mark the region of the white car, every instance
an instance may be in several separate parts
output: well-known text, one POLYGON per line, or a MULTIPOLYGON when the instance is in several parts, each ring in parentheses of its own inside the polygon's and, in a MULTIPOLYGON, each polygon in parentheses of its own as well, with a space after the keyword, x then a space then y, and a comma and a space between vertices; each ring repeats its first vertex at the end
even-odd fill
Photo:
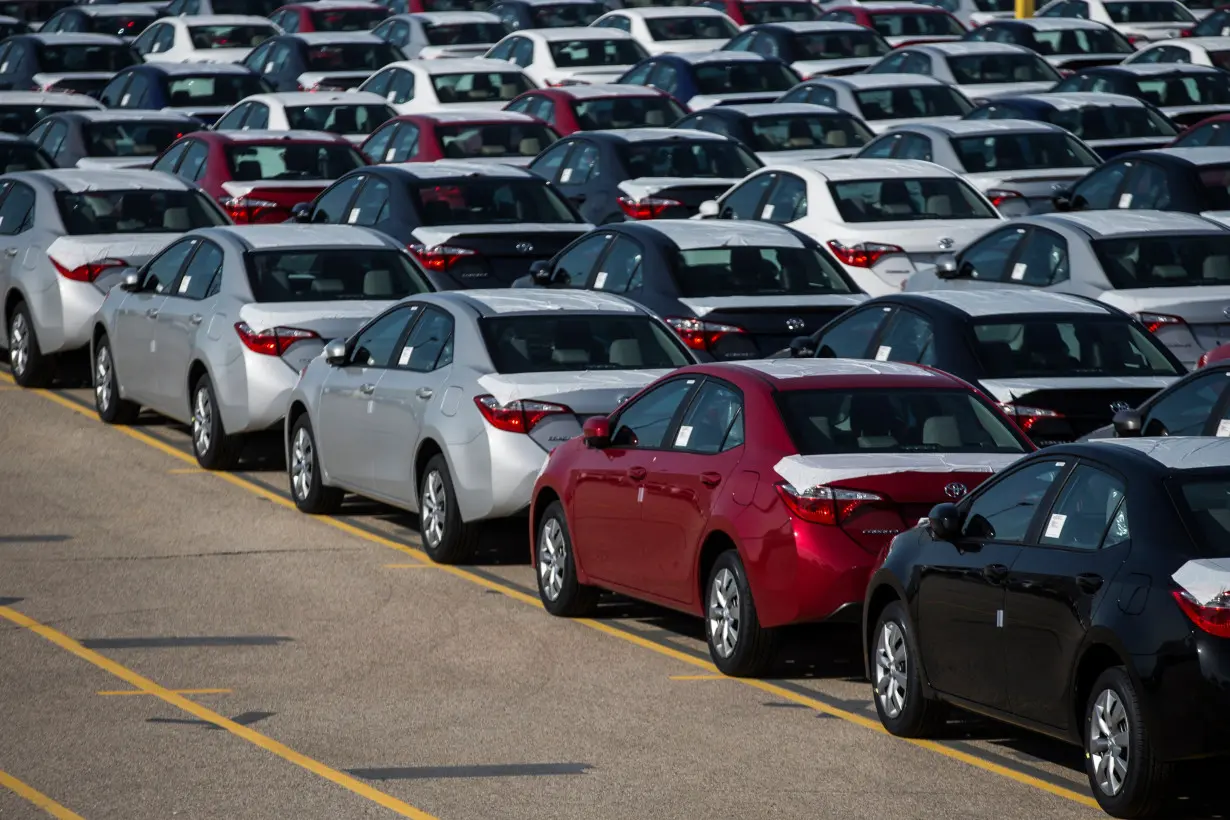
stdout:
POLYGON ((485 12, 426 12, 399 14, 384 20, 372 30, 373 34, 399 47, 409 59, 481 57, 488 49, 507 34, 508 29, 495 15, 485 12))
POLYGON ((614 82, 636 63, 649 56, 645 49, 628 33, 615 29, 590 27, 526 29, 509 35, 487 52, 486 57, 510 62, 520 67, 538 84, 548 86, 575 84, 600 84, 614 82))
POLYGON ((243 13, 267 17, 283 5, 285 0, 172 0, 165 8, 165 14, 169 16, 186 16, 234 14, 243 13))
POLYGON ((60 92, 28 91, 0 91, 0 132, 12 134, 25 134, 45 116, 63 111, 99 110, 105 107, 94 98, 81 94, 67 94, 60 92))
POLYGON ((381 96, 399 114, 418 113, 447 110, 499 110, 520 94, 539 86, 520 68, 502 60, 475 58, 467 59, 397 61, 384 67, 361 85, 358 90, 381 96))
POLYGON ((882 133, 896 126, 921 120, 932 122, 958 120, 975 107, 959 90, 935 78, 917 74, 860 74, 847 76, 818 78, 803 82, 780 97, 778 102, 810 103, 843 110, 863 120, 874 133, 882 133))
POLYGON ((936 164, 918 160, 851 159, 776 164, 754 172, 716 201, 701 205, 702 218, 757 219, 781 223, 816 239, 839 260, 859 287, 874 297, 898 292, 919 268, 934 266, 939 259, 955 252, 1005 221, 986 197, 957 174, 936 164))
POLYGON ((1209 66, 1225 70, 1230 68, 1230 36, 1210 36, 1206 37, 1177 38, 1146 47, 1124 61, 1124 64, 1189 64, 1201 66, 1209 66))
POLYGON ((282 32, 266 18, 246 15, 210 15, 202 16, 164 18, 150 26, 134 41, 133 46, 147 62, 241 62, 257 45, 282 32))
POLYGON ((789 64, 802 78, 860 73, 891 52, 891 46, 875 31, 854 23, 826 21, 797 21, 771 24, 772 34, 758 26, 748 27, 725 46, 723 50, 732 51, 754 52, 788 59, 782 53, 782 40, 788 38, 794 61, 789 64))
POLYGON ((969 28, 973 28, 991 20, 1011 18, 1015 17, 1015 0, 915 0, 921 4, 930 5, 948 11, 969 28))
POLYGON ((1061 74, 1036 53, 1024 47, 1005 43, 975 42, 946 42, 898 48, 867 70, 867 74, 888 74, 899 73, 928 75, 953 85, 976 104, 996 96, 1044 92, 1061 80, 1061 74))
POLYGON ((1036 11, 1037 18, 1058 17, 1090 20, 1112 26, 1132 42, 1165 40, 1182 36, 1183 32, 1195 26, 1197 20, 1180 0, 1053 0, 1036 11))
POLYGON ((382 124, 397 114, 380 96, 361 92, 282 92, 254 95, 241 100, 220 117, 213 129, 219 131, 258 130, 267 131, 321 131, 342 135, 355 144, 361 143, 382 124))
POLYGON ((629 33, 651 55, 682 52, 702 52, 720 49, 740 31, 738 27, 725 13, 702 7, 655 7, 629 8, 608 12, 593 23, 593 27, 617 29, 629 33))

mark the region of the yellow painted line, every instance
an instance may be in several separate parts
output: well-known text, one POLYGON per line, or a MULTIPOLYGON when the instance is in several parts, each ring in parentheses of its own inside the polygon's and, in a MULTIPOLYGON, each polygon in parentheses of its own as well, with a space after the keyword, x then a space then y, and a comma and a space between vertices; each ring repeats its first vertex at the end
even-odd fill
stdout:
MULTIPOLYGON (((899 740, 1007 779, 1092 808, 1098 808, 1097 802, 1091 796, 1000 765, 934 741, 901 738, 899 740)), ((888 734, 878 719, 841 709, 766 681, 749 678, 731 678, 742 684, 882 734, 888 734)), ((708 661, 592 619, 572 619, 577 623, 712 674, 718 673, 717 667, 708 661)), ((487 579, 456 566, 433 565, 439 570, 540 609, 542 604, 539 598, 487 579)), ((424 552, 330 517, 316 517, 320 522, 367 541, 396 550, 422 561, 431 561, 424 552)), ((217 477, 280 506, 295 509, 294 503, 230 473, 214 472, 217 477)), ((132 428, 118 426, 113 428, 180 460, 195 463, 193 457, 132 428)), ((94 413, 50 391, 36 390, 41 394, 61 405, 88 417, 95 417, 94 413)), ((0 378, 12 382, 8 374, 0 374, 0 378)))
POLYGON ((673 681, 691 681, 714 680, 724 680, 729 679, 726 675, 715 674, 713 675, 672 675, 667 678, 673 681))
POLYGON ((436 820, 432 816, 347 774, 306 756, 263 734, 233 721, 153 681, 83 645, 66 635, 6 606, 0 606, 0 617, 35 633, 61 648, 123 680, 143 693, 154 696, 201 720, 215 725, 279 757, 400 815, 417 820, 436 820))
POLYGON ((50 798, 3 771, 0 771, 0 785, 8 789, 27 801, 40 808, 52 816, 64 820, 83 820, 81 816, 68 809, 50 798))
POLYGON ((392 564, 385 564, 383 568, 392 569, 417 569, 436 568, 436 565, 425 563, 396 563, 392 564))
MULTIPOLYGON (((222 694, 229 694, 233 690, 222 688, 200 688, 196 689, 185 689, 167 690, 179 695, 222 694)), ((151 692, 140 690, 111 690, 107 691, 99 691, 95 694, 102 696, 141 696, 153 694, 151 692)))
POLYGON ((168 473, 174 475, 181 475, 205 473, 206 470, 199 468, 175 468, 169 470, 168 473))

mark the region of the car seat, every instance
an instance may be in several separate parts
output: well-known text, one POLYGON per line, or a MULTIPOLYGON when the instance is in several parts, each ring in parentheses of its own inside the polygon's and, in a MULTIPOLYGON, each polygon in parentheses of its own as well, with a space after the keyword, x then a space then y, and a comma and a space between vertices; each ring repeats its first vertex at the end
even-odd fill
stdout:
POLYGON ((953 213, 951 197, 947 195, 932 195, 927 198, 926 203, 926 213, 930 216, 951 217, 953 213))
POLYGON ((882 214, 889 216, 905 216, 912 215, 914 211, 910 195, 905 183, 899 180, 889 180, 881 183, 880 200, 880 210, 882 214))
POLYGON ((832 148, 846 148, 849 144, 848 135, 844 130, 835 128, 827 131, 824 137, 824 142, 827 147, 832 148))
POLYGON ((1021 350, 1028 364, 1025 366, 1030 369, 1037 367, 1050 371, 1064 371, 1075 364, 1064 341, 1057 325, 1047 321, 1028 322, 1024 326, 1021 350))
POLYGON ((173 92, 170 96, 170 107, 184 107, 191 106, 193 102, 191 93, 184 90, 173 92))
POLYGON ((786 144, 786 149, 803 149, 813 147, 815 142, 808 124, 805 120, 799 119, 793 119, 789 122, 788 131, 788 137, 786 144))
POLYGON ((924 445, 948 449, 961 448, 962 442, 959 428, 955 416, 944 415, 927 418, 923 424, 922 441, 924 445))
POLYGON ((644 120, 647 127, 662 127, 666 125, 665 113, 657 109, 646 112, 644 120))
POLYGON ((537 156, 541 151, 541 141, 537 138, 522 138, 518 144, 518 154, 522 156, 537 156))
POLYGON ((608 364, 615 366, 627 368, 639 368, 643 366, 643 358, 640 343, 634 338, 616 340, 610 344, 608 352, 608 364))
POLYGON ((292 300, 294 296, 290 283, 288 272, 282 269, 273 269, 269 270, 259 270, 257 278, 262 297, 260 301, 268 301, 275 302, 292 300))
POLYGON ((1230 257, 1219 255, 1213 255, 1206 258, 1202 265, 1202 279, 1209 280, 1220 282, 1225 282, 1230 281, 1230 257))
POLYGON ((383 269, 368 270, 364 275, 363 286, 363 295, 370 298, 383 299, 389 299, 395 297, 391 272, 383 269))
POLYGON ((255 160, 245 160, 236 163, 234 177, 236 181, 253 181, 262 179, 262 169, 260 163, 255 160))
POLYGON ((1022 168, 1025 164, 1025 156, 1017 139, 1009 137, 995 141, 994 157, 996 170, 1016 170, 1022 168))
POLYGON ((344 107, 336 107, 332 113, 331 124, 327 129, 333 133, 344 134, 353 134, 359 131, 357 120, 357 113, 354 108, 344 107))
POLYGON ((453 210, 449 204, 442 200, 435 200, 424 203, 422 216, 424 224, 450 224, 453 220, 453 210))
POLYGON ((180 232, 185 232, 191 230, 192 226, 187 207, 166 208, 162 218, 162 226, 169 231, 180 232))
POLYGON ((850 415, 851 430, 855 436, 859 447, 865 449, 878 449, 894 447, 899 443, 894 430, 895 414, 891 402, 881 395, 857 395, 851 400, 850 415))

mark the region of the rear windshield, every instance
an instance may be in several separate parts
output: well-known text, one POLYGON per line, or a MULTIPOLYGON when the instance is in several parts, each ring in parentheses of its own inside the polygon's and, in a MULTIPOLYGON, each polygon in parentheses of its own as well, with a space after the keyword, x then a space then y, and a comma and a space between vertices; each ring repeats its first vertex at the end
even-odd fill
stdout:
POLYGON ((956 219, 996 219, 998 214, 969 185, 958 179, 939 177, 933 178, 882 180, 862 180, 846 182, 828 182, 829 187, 838 210, 844 222, 857 223, 956 219))
POLYGON ((1224 104, 1230 103, 1230 75, 1219 73, 1183 75, 1169 77, 1141 78, 1136 83, 1139 97, 1159 107, 1224 104))
POLYGON ((27 144, 0 144, 0 172, 5 173, 52 168, 56 167, 43 152, 39 151, 35 146, 27 144))
POLYGON ((427 12, 454 11, 486 11, 492 3, 488 0, 423 0, 423 10, 427 12))
POLYGON ((427 41, 430 45, 437 46, 484 44, 496 43, 507 34, 507 30, 501 23, 487 22, 423 26, 427 41))
POLYGON ((1070 135, 1062 133, 993 133, 985 136, 953 138, 951 143, 966 172, 973 173, 989 171, 1012 171, 1055 168, 1095 167, 1100 164, 1099 158, 1070 135))
POLYGON ((604 98, 575 101, 574 113, 582 130, 594 130, 618 128, 653 127, 667 127, 685 115, 685 110, 672 98, 662 95, 652 96, 604 98))
POLYGON ((200 228, 229 224, 228 218, 200 191, 162 190, 136 190, 71 192, 61 191, 56 193, 57 206, 67 233, 71 235, 83 235, 125 233, 178 233, 200 228))
POLYGON ((788 431, 801 455, 815 455, 870 452, 1024 453, 1027 447, 1004 419, 984 400, 967 390, 872 389, 850 390, 827 388, 822 390, 787 390, 776 393, 778 405, 788 431))
POLYGON ((167 123, 154 120, 145 122, 138 121, 124 122, 102 122, 86 123, 82 129, 87 155, 93 157, 129 157, 154 156, 161 153, 174 141, 189 132, 199 130, 199 126, 195 127, 181 122, 167 123))
POLYGON ((36 46, 38 53, 38 70, 45 73, 115 71, 142 62, 130 46, 118 44, 54 44, 40 43, 36 46))
POLYGON ((213 0, 212 4, 213 14, 217 15, 224 14, 238 14, 268 17, 284 4, 284 0, 213 0))
POLYGON ((709 140, 695 142, 671 140, 673 141, 632 143, 622 146, 624 163, 629 173, 629 178, 662 177, 740 178, 762 166, 746 149, 733 141, 709 140))
POLYGON ((1027 82, 1058 82, 1061 78, 1056 70, 1035 54, 1004 53, 1000 54, 974 55, 948 58, 947 63, 958 85, 1027 82))
POLYGON ((328 144, 255 144, 232 145, 225 148, 227 162, 232 178, 237 181, 270 180, 330 180, 338 178, 349 171, 366 164, 356 149, 348 145, 328 144))
POLYGON ((309 12, 316 31, 332 32, 347 31, 363 31, 371 29, 388 16, 388 10, 383 9, 341 9, 317 10, 309 12))
POLYGON ((672 41, 698 39, 731 39, 739 32, 737 28, 726 16, 698 15, 660 18, 649 18, 644 20, 652 39, 656 41, 672 41))
POLYGON ((38 105, 0 105, 0 132, 22 134, 29 132, 37 122, 45 117, 59 112, 91 110, 80 106, 60 106, 52 104, 38 105))
POLYGON ((212 106, 230 106, 249 96, 266 92, 268 88, 257 75, 240 74, 214 75, 208 74, 197 76, 177 76, 168 78, 167 85, 170 107, 212 106))
POLYGON ((246 257, 248 279, 256 302, 292 302, 348 300, 394 300, 433 290, 430 285, 405 254, 393 249, 348 248, 344 249, 302 249, 250 252, 246 257))
POLYGON ((603 3, 571 3, 555 5, 534 5, 530 7, 530 14, 535 28, 551 28, 581 26, 588 26, 608 10, 603 3))
POLYGON ((1097 29, 1060 29, 1033 32, 1034 49, 1043 55, 1097 54, 1116 53, 1127 54, 1135 51, 1135 47, 1121 35, 1107 27, 1097 29))
POLYGON ((874 30, 884 37, 940 36, 962 36, 966 31, 956 19, 945 13, 927 12, 917 13, 872 13, 870 17, 874 30))
POLYGON ((1158 112, 1143 106, 1089 106, 1087 107, 1045 111, 1042 118, 1069 131, 1085 141, 1097 140, 1176 136, 1177 130, 1158 112))
POLYGON ((678 251, 672 270, 681 296, 685 298, 730 296, 773 295, 813 295, 850 293, 854 290, 839 272, 835 263, 812 248, 726 246, 678 251))
POLYGON ((891 51, 891 46, 880 36, 872 31, 811 32, 797 33, 792 38, 798 60, 819 60, 880 57, 891 51))
POLYGON ((510 101, 521 93, 535 87, 521 72, 473 72, 433 75, 431 79, 440 103, 455 103, 501 101, 510 101))
POLYGON ((677 368, 691 363, 691 359, 676 337, 661 323, 643 315, 622 315, 565 313, 561 315, 498 316, 481 319, 480 326, 488 351, 497 372, 503 374, 568 371, 677 368))
POLYGON ((291 129, 322 131, 340 134, 369 134, 395 114, 388 106, 381 104, 343 104, 341 105, 318 105, 287 107, 285 111, 291 129))
POLYGON ((550 42, 548 46, 556 66, 562 68, 577 67, 633 65, 648 55, 643 48, 632 39, 612 39, 608 40, 588 39, 579 40, 550 42))
POLYGON ((1210 558, 1230 557, 1230 479, 1212 477, 1196 479, 1179 479, 1171 482, 1172 495, 1175 499, 1181 515, 1203 557, 1210 558))
POLYGON ((734 61, 727 63, 707 63, 695 66, 693 70, 699 94, 749 93, 759 92, 784 92, 794 87, 800 80, 799 76, 784 64, 776 62, 761 62, 734 61))
POLYGON ((743 15, 747 24, 758 24, 818 20, 822 12, 818 6, 808 0, 801 2, 774 2, 770 0, 757 0, 753 2, 744 2, 742 6, 743 15))
POLYGON ((575 223, 579 220, 561 197, 542 180, 478 178, 429 184, 411 185, 408 189, 423 226, 535 223, 575 223))
POLYGON ((1122 238, 1095 240, 1092 246, 1104 272, 1115 289, 1126 289, 1170 287, 1230 286, 1230 233, 1183 236, 1122 238))
POLYGON ((955 89, 941 85, 926 85, 910 87, 895 87, 857 91, 854 95, 864 120, 904 119, 943 116, 962 116, 972 110, 972 105, 955 89))
POLYGON ((126 37, 131 37, 139 34, 158 17, 153 14, 141 14, 139 15, 101 15, 93 18, 91 32, 126 37))
POLYGON ((791 150, 856 148, 864 145, 875 137, 858 119, 849 116, 821 115, 795 115, 759 117, 751 120, 752 148, 756 151, 787 151, 791 150))
POLYGON ((1180 2, 1107 2, 1103 6, 1113 23, 1167 23, 1171 22, 1192 23, 1196 20, 1180 2))
POLYGON ((467 125, 437 126, 435 130, 445 158, 498 157, 512 156, 523 157, 534 157, 558 139, 554 132, 541 123, 492 123, 467 125))
POLYGON ((1116 377, 1177 375, 1177 370, 1163 354, 1157 342, 1145 331, 1127 319, 1073 319, 1065 321, 1040 318, 1022 322, 1012 321, 974 324, 973 328, 976 353, 987 378, 1054 377, 1089 375, 1116 377))
POLYGON ((377 70, 390 63, 404 59, 404 55, 392 45, 383 41, 378 43, 337 43, 312 47, 307 49, 306 60, 307 69, 312 72, 377 70))
POLYGON ((203 25, 189 26, 188 31, 194 47, 203 50, 225 48, 252 48, 278 33, 272 25, 243 24, 241 25, 203 25))

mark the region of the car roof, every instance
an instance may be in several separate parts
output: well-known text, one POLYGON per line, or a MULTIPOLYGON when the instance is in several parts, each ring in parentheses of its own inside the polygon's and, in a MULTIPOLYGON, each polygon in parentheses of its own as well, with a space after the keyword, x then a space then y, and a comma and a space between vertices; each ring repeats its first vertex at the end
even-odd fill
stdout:
POLYGON ((158 10, 149 6, 136 3, 119 3, 112 5, 80 5, 71 7, 91 17, 132 16, 146 15, 157 16, 158 10))
POLYGON ((925 85, 938 86, 948 85, 934 77, 920 74, 890 73, 878 73, 876 74, 860 74, 825 77, 817 77, 807 82, 815 84, 820 82, 845 85, 854 90, 877 89, 887 87, 900 87, 925 85))
POLYGON ((1144 107, 1145 103, 1137 98, 1124 95, 1099 92, 1063 92, 1059 93, 1043 93, 995 98, 988 102, 993 105, 998 102, 1012 100, 1021 100, 1035 104, 1047 106, 1057 110, 1069 110, 1090 107, 1144 107))
POLYGON ((446 12, 423 12, 394 15, 394 18, 411 18, 429 25, 438 25, 472 23, 486 23, 497 22, 501 21, 497 16, 488 12, 468 11, 450 11, 446 12))
POLYGON ((1209 66, 1175 63, 1166 64, 1133 63, 1094 67, 1087 69, 1081 73, 1093 72, 1098 73, 1120 73, 1135 76, 1149 76, 1175 74, 1190 74, 1219 75, 1223 73, 1221 69, 1209 66))
POLYGON ((652 87, 626 84, 595 84, 591 85, 573 85, 543 89, 533 89, 537 91, 549 91, 556 95, 563 95, 579 100, 584 100, 621 97, 658 97, 665 96, 664 92, 652 87))
POLYGON ((384 44, 384 40, 368 31, 359 32, 306 32, 287 35, 282 36, 298 39, 308 45, 325 45, 343 43, 384 44))
POLYGON ((1015 44, 977 41, 955 41, 953 42, 927 43, 907 47, 911 50, 919 50, 951 57, 974 55, 1011 53, 1024 54, 1033 54, 1032 50, 1015 44))
POLYGON ((925 299, 949 306, 971 317, 1008 316, 1023 314, 1065 313, 1082 313, 1096 315, 1111 315, 1112 309, 1093 300, 1073 295, 1045 291, 1025 290, 1013 290, 1010 294, 998 289, 971 291, 953 290, 924 291, 907 294, 912 299, 925 299))
POLYGON ((820 358, 794 359, 784 358, 706 364, 688 369, 720 375, 723 370, 754 373, 768 381, 777 389, 804 389, 821 386, 829 379, 849 380, 867 378, 877 379, 876 384, 884 384, 885 379, 891 379, 892 385, 899 387, 914 386, 932 388, 940 386, 937 382, 943 382, 946 387, 957 386, 962 383, 946 373, 910 364, 869 360, 820 358))
POLYGON ((305 225, 290 223, 260 225, 229 225, 198 229, 190 233, 204 235, 219 234, 231 236, 255 251, 282 248, 334 246, 343 247, 357 245, 376 247, 386 247, 390 244, 382 235, 361 226, 320 224, 305 225))
POLYGON ((718 51, 704 52, 689 52, 664 54, 654 58, 659 60, 668 59, 695 65, 699 64, 744 62, 751 63, 775 62, 779 59, 758 53, 739 51, 718 51))
POLYGON ((1074 227, 1095 238, 1174 232, 1227 233, 1226 228, 1218 223, 1195 214, 1170 211, 1124 210, 1083 211, 1043 214, 1030 219, 1040 224, 1049 223, 1074 227))
POLYGON ((103 108, 102 104, 96 99, 80 94, 66 94, 62 92, 24 91, 2 91, 0 95, 0 106, 9 105, 62 105, 76 107, 86 110, 103 108))
POLYGON ((213 25, 271 25, 269 19, 261 16, 253 15, 227 14, 220 14, 216 15, 194 15, 182 17, 163 18, 168 21, 186 26, 213 25))
POLYGON ((44 44, 63 45, 126 45, 125 41, 116 36, 103 34, 79 33, 54 33, 50 34, 28 34, 15 36, 44 44))
POLYGON ((200 121, 193 117, 179 112, 167 111, 105 109, 83 109, 79 111, 61 112, 50 116, 67 117, 88 122, 108 122, 149 120, 162 123, 175 122, 200 128, 200 121))
POLYGON ((803 248, 805 244, 794 232, 774 223, 749 220, 708 220, 666 219, 662 220, 647 220, 634 223, 638 233, 656 233, 668 240, 681 250, 722 247, 732 245, 803 248))
POLYGON ((561 311, 584 313, 606 312, 617 313, 645 313, 644 309, 621 297, 599 291, 580 290, 528 289, 481 289, 444 292, 436 295, 446 301, 469 306, 485 316, 517 314, 537 314, 561 311))
POLYGON ((769 167, 776 171, 803 170, 815 173, 831 181, 877 180, 898 177, 923 178, 948 178, 959 176, 952 171, 935 163, 918 160, 862 158, 836 160, 817 160, 809 162, 775 163, 769 167))
POLYGON ((163 63, 159 62, 139 64, 123 70, 138 69, 148 72, 157 73, 169 76, 206 75, 247 75, 252 74, 251 70, 241 64, 223 63, 193 62, 179 63, 163 63))
POLYGON ((297 8, 305 8, 309 10, 323 10, 327 11, 334 10, 387 10, 387 7, 368 0, 314 0, 310 2, 289 3, 285 5, 297 8))
POLYGON ((389 121, 405 121, 409 120, 428 121, 439 124, 492 123, 537 123, 538 119, 523 113, 503 110, 463 110, 459 111, 432 111, 403 115, 389 121))
POLYGON ((1201 146, 1199 147, 1174 147, 1160 148, 1147 151, 1133 152, 1135 156, 1174 160, 1195 166, 1230 165, 1230 153, 1223 146, 1201 146))
POLYGON ((603 139, 628 143, 689 139, 694 140, 719 141, 729 141, 731 138, 715 133, 685 128, 670 128, 649 127, 645 128, 613 129, 579 132, 569 136, 578 138, 583 137, 603 139))
POLYGON ((992 120, 963 120, 936 122, 921 122, 902 127, 914 131, 927 131, 954 136, 986 135, 999 132, 1012 133, 1037 133, 1048 132, 1067 133, 1062 127, 1049 123, 1034 120, 1014 119, 996 119, 992 120))
POLYGON ((50 169, 34 171, 18 172, 28 178, 38 178, 50 183, 60 189, 76 193, 94 190, 140 190, 144 189, 167 190, 192 190, 195 186, 169 174, 144 170, 98 170, 76 169, 50 169))
POLYGON ((720 11, 701 6, 687 6, 685 7, 644 7, 619 9, 609 13, 646 19, 687 16, 707 16, 711 17, 718 16, 726 17, 725 13, 720 11))
POLYGON ((789 31, 795 33, 849 32, 854 31, 867 31, 866 27, 855 23, 817 20, 809 21, 789 21, 766 23, 750 27, 756 30, 768 29, 789 31))
POLYGON ((1117 448, 1138 453, 1158 465, 1173 470, 1190 470, 1230 466, 1230 438, 1219 437, 1174 436, 1157 438, 1116 438, 1091 440, 1081 444, 1094 449, 1117 448))
POLYGON ((761 116, 802 115, 834 116, 853 117, 851 113, 826 106, 804 103, 793 103, 771 102, 719 106, 703 110, 706 115, 719 115, 731 114, 753 118, 761 116))
POLYGON ((291 142, 323 142, 350 145, 353 144, 342 135, 329 132, 305 130, 253 130, 231 131, 202 130, 192 133, 194 137, 231 144, 291 142))
POLYGON ((369 92, 300 92, 279 92, 251 95, 240 102, 252 101, 284 106, 297 105, 347 104, 372 104, 387 105, 387 100, 380 95, 369 92))
POLYGON ((1002 24, 1007 23, 1031 28, 1038 31, 1044 31, 1074 29, 1084 29, 1088 30, 1097 29, 1104 30, 1110 28, 1099 22, 1075 18, 1057 18, 1034 17, 1030 18, 1013 18, 992 20, 991 23, 1002 24))
POLYGON ((1230 37, 1222 36, 1198 36, 1193 37, 1164 41, 1159 41, 1153 45, 1166 45, 1193 46, 1205 48, 1230 45, 1230 37))
POLYGON ((382 172, 404 175, 410 178, 428 180, 464 177, 485 177, 541 180, 542 178, 523 168, 515 166, 477 161, 451 160, 440 160, 435 162, 401 163, 365 166, 360 170, 366 173, 382 172))
POLYGON ((513 34, 547 42, 556 42, 589 39, 632 39, 632 35, 619 29, 603 27, 577 26, 537 29, 514 30, 513 34))

